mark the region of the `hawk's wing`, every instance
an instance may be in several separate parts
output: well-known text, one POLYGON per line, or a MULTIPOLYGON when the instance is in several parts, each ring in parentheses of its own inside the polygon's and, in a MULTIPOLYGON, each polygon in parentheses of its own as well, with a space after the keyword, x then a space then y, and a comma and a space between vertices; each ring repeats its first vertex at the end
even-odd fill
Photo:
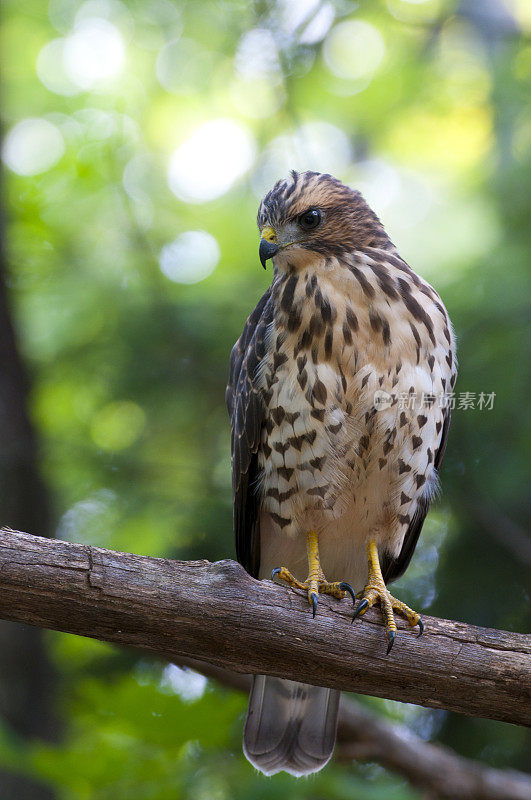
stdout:
POLYGON ((273 317, 273 307, 270 288, 262 297, 246 323, 244 329, 231 354, 229 379, 226 394, 226 402, 231 424, 231 444, 235 539, 237 559, 252 576, 257 577, 260 563, 260 542, 258 496, 258 461, 257 457, 265 411, 265 405, 261 391, 257 387, 257 370, 266 353, 266 334, 273 317))
MULTIPOLYGON (((382 557, 382 573, 386 584, 398 579, 404 573, 408 566, 415 550, 431 501, 427 498, 420 501, 404 538, 403 544, 399 555, 395 559, 386 554, 382 557)), ((438 448, 435 453, 434 465, 438 473, 445 452, 450 424, 451 413, 448 407, 444 416, 442 430, 438 448)))

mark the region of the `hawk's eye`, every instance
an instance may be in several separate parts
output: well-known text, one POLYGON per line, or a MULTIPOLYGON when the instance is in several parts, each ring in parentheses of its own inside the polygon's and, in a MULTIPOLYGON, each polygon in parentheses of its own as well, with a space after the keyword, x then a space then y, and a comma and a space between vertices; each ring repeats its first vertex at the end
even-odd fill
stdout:
POLYGON ((317 209, 309 209, 301 214, 298 219, 298 223, 303 230, 311 230, 316 228, 320 224, 322 217, 321 212, 317 209))

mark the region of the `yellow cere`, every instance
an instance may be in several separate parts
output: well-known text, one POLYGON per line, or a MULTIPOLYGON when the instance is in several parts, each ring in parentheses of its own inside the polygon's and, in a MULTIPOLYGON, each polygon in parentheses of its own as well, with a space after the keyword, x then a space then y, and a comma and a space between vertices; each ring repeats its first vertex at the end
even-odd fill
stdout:
POLYGON ((277 243, 277 237, 276 233, 273 228, 269 226, 265 226, 261 232, 261 238, 273 243, 277 243))

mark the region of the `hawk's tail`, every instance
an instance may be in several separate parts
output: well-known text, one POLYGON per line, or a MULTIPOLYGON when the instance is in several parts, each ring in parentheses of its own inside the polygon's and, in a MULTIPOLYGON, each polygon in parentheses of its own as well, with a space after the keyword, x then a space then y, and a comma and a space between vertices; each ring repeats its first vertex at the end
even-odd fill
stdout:
POLYGON ((297 776, 302 776, 319 770, 330 760, 335 744, 340 691, 268 676, 258 675, 253 678, 244 733, 243 748, 247 759, 258 769, 266 775, 271 775, 283 770, 297 776))

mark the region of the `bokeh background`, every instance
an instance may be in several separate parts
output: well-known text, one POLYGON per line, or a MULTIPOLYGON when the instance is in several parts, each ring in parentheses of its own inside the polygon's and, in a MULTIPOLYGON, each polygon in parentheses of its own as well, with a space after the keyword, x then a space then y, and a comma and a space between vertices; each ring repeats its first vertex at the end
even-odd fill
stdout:
MULTIPOLYGON (((460 366, 456 404, 442 476, 443 496, 432 511, 399 595, 420 610, 466 622, 518 631, 528 630, 530 545, 523 528, 529 517, 524 486, 529 457, 527 298, 529 291, 531 148, 531 7, 523 0, 256 0, 136 0, 4 0, 1 37, 3 160, 0 416, 0 523, 41 534, 148 555, 215 559, 233 556, 228 423, 223 401, 229 353, 246 317, 271 279, 257 261, 256 207, 264 191, 291 168, 329 171, 361 190, 380 216, 404 258, 441 292, 457 330, 460 366), (481 407, 480 394, 495 394, 492 407, 481 407)), ((240 754, 245 698, 200 676, 89 640, 0 624, 0 796, 4 799, 108 800, 224 800, 230 798, 421 798, 403 779, 373 764, 332 765, 310 781, 259 777, 240 754)), ((462 754, 494 766, 529 767, 529 740, 521 728, 378 699, 361 698, 374 712, 407 725, 421 737, 446 743, 462 754)))

